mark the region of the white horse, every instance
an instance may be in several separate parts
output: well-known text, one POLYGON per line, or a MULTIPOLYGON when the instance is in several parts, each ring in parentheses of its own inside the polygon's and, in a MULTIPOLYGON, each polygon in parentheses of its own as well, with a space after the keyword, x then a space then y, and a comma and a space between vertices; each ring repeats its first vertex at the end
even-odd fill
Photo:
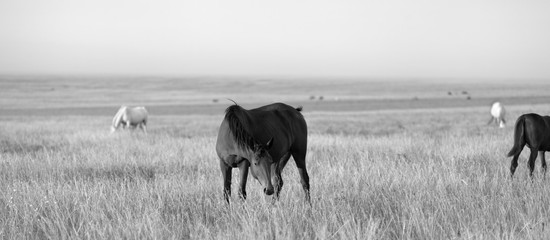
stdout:
POLYGON ((494 102, 491 108, 491 118, 489 122, 488 121, 488 125, 495 121, 496 124, 499 125, 500 128, 504 128, 506 123, 504 118, 506 112, 503 106, 500 102, 494 102))
POLYGON ((146 128, 148 113, 145 107, 135 107, 121 106, 113 119, 111 129, 111 133, 117 130, 121 124, 125 128, 133 128, 138 127, 142 129, 147 134, 146 128))

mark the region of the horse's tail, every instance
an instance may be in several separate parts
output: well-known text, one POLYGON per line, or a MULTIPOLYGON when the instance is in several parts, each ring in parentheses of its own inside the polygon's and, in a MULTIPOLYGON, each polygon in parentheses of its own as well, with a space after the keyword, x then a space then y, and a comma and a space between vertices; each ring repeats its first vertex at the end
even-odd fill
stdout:
POLYGON ((525 144, 525 139, 524 135, 525 129, 525 118, 524 116, 520 116, 516 122, 515 126, 514 135, 514 144, 512 148, 508 154, 506 155, 509 157, 513 156, 521 152, 522 149, 525 144))

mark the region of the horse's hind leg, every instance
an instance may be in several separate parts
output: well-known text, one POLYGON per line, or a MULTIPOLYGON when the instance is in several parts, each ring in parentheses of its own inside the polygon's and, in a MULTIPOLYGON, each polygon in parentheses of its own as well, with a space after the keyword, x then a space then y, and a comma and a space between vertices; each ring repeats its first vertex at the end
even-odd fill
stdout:
POLYGON ((293 153, 292 156, 294 159, 296 163, 301 178, 301 182, 303 189, 305 193, 305 197, 307 202, 310 203, 310 191, 309 176, 307 172, 306 165, 305 151, 298 153, 293 153))
POLYGON ((528 163, 529 169, 529 173, 532 180, 533 176, 533 173, 535 165, 536 158, 538 154, 538 150, 537 152, 536 148, 532 148, 531 151, 528 163))
POLYGON ((546 174, 547 168, 547 167, 545 159, 545 151, 539 151, 538 154, 541 161, 541 165, 543 173, 543 174, 544 179, 546 174))
POLYGON ((490 119, 487 124, 488 125, 490 125, 495 119, 492 115, 490 119))
POLYGON ((519 152, 513 156, 513 158, 511 162, 510 170, 511 174, 510 176, 513 177, 514 174, 518 165, 518 159, 521 153, 521 151, 519 152))

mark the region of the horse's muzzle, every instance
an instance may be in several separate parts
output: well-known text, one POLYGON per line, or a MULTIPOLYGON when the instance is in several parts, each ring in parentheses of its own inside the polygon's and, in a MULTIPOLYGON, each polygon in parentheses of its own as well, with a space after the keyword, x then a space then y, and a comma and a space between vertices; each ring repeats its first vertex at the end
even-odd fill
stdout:
POLYGON ((273 188, 264 188, 264 193, 267 195, 272 195, 274 192, 273 188))

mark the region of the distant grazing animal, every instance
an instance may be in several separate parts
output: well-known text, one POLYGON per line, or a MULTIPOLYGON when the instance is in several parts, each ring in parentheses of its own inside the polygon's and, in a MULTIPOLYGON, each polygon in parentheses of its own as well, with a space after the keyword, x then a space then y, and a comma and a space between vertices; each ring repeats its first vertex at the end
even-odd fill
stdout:
POLYGON ((513 156, 510 169, 512 177, 518 165, 518 157, 526 144, 531 150, 528 163, 531 179, 533 176, 533 172, 535 165, 535 161, 538 153, 541 160, 541 166, 545 175, 547 167, 545 159, 545 151, 550 151, 550 116, 541 116, 535 113, 525 114, 518 118, 515 125, 514 138, 514 144, 507 157, 513 156))
POLYGON ((489 125, 490 124, 494 121, 500 128, 504 128, 506 123, 505 120, 505 114, 506 112, 504 106, 499 102, 494 102, 492 106, 490 111, 491 115, 491 118, 487 124, 489 125))
POLYGON ((241 198, 246 199, 246 185, 249 167, 254 178, 258 180, 263 187, 265 195, 271 195, 275 193, 274 199, 278 200, 283 184, 281 173, 291 155, 298 167, 302 187, 305 193, 306 202, 310 202, 310 190, 309 177, 306 169, 307 125, 301 113, 302 107, 294 108, 282 103, 275 103, 258 108, 247 110, 236 104, 229 107, 225 110, 225 116, 219 129, 216 146, 216 150, 220 163, 224 186, 224 197, 228 204, 231 193, 231 184, 232 168, 238 167, 240 171, 240 181, 239 194, 241 198))
POLYGON ((145 107, 135 107, 121 106, 113 119, 111 130, 111 134, 122 125, 124 129, 125 128, 134 128, 138 127, 142 129, 147 134, 146 126, 148 117, 148 113, 145 107))

